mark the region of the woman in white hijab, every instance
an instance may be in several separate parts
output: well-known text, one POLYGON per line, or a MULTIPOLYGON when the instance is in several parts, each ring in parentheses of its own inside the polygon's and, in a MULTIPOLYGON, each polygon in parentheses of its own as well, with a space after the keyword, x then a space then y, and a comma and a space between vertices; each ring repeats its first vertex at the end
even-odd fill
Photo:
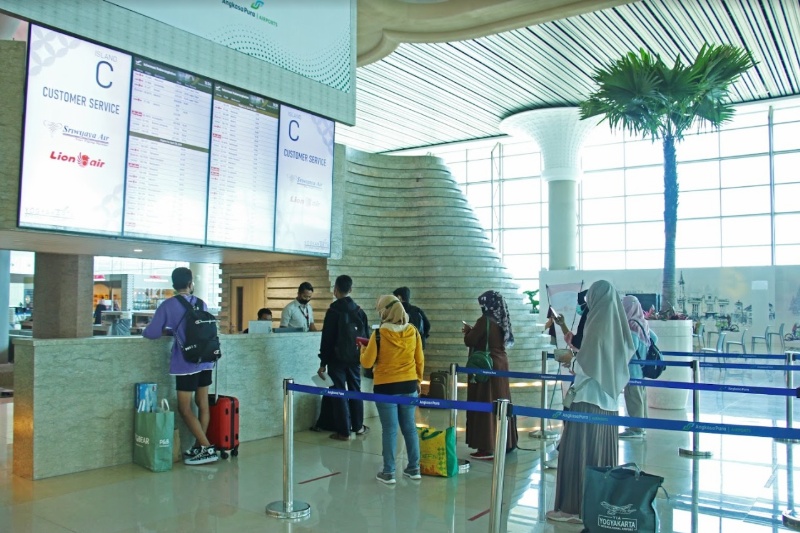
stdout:
MULTIPOLYGON (((586 302, 589 309, 580 351, 577 356, 568 362, 575 375, 573 386, 576 393, 569 411, 610 416, 618 415, 617 398, 629 380, 628 362, 634 350, 634 345, 625 311, 615 288, 607 281, 601 280, 592 284, 586 296, 586 302)), ((584 474, 586 466, 618 466, 618 427, 574 422, 565 423, 560 445, 554 510, 547 512, 547 518, 554 521, 580 524, 584 486, 584 474)))

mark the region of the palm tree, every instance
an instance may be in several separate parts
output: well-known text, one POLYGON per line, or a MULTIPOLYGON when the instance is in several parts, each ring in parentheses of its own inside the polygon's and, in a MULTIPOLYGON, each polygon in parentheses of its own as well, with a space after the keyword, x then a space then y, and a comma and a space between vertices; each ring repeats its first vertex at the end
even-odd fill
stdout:
POLYGON ((668 67, 658 54, 652 54, 643 49, 629 53, 607 66, 596 69, 592 76, 598 87, 580 106, 581 119, 602 115, 612 129, 620 127, 631 133, 648 137, 653 140, 662 139, 664 159, 664 206, 665 240, 662 298, 662 311, 675 307, 675 249, 677 222, 678 193, 676 142, 682 141, 684 133, 695 123, 716 128, 731 119, 734 113, 733 106, 727 99, 731 85, 754 64, 746 50, 730 45, 703 45, 693 63, 686 66, 678 55, 672 67, 668 67))

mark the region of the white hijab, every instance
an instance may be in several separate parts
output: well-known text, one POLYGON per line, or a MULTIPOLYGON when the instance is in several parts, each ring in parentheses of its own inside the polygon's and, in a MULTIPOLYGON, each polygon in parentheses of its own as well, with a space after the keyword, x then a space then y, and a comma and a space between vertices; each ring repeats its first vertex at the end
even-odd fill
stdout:
POLYGON ((589 309, 580 351, 577 356, 577 360, 584 372, 590 377, 598 382, 602 390, 615 399, 629 380, 628 362, 634 350, 633 340, 625 311, 615 288, 607 281, 601 280, 592 284, 586 296, 587 305, 589 309))

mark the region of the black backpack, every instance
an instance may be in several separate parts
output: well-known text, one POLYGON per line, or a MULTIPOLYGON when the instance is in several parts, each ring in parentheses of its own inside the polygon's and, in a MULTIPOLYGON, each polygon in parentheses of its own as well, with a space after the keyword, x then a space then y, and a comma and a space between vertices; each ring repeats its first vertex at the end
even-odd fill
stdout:
POLYGON ((425 339, 424 322, 422 318, 422 314, 419 308, 414 306, 410 306, 408 313, 409 318, 409 322, 418 330, 422 339, 423 349, 425 346, 425 339))
POLYGON ((360 350, 357 344, 356 337, 365 337, 365 326, 360 316, 361 312, 360 306, 339 313, 337 339, 334 351, 336 361, 340 364, 346 366, 352 366, 360 364, 360 350))
MULTIPOLYGON (((642 370, 644 378, 653 379, 657 379, 666 369, 666 365, 643 365, 642 370)), ((656 345, 655 341, 650 336, 650 344, 646 356, 646 361, 663 361, 661 350, 656 345)), ((644 332, 644 329, 640 323, 634 320, 634 321, 644 332)))
POLYGON ((187 310, 177 327, 186 320, 184 345, 179 345, 183 353, 184 359, 188 362, 196 364, 217 361, 221 356, 216 317, 204 309, 204 302, 198 297, 193 305, 181 296, 174 296, 182 305, 187 310))

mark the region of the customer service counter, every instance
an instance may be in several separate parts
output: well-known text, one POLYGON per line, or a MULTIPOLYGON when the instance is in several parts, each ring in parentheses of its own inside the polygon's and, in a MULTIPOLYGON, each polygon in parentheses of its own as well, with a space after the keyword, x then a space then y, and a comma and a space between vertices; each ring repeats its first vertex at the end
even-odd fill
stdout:
MULTIPOLYGON (((153 341, 138 337, 90 337, 77 339, 15 338, 13 473, 25 478, 37 479, 132 462, 134 410, 134 383, 139 382, 157 382, 159 399, 166 397, 173 411, 177 409, 174 379, 167 375, 171 337, 153 341)), ((311 377, 319 367, 318 353, 321 334, 317 332, 255 335, 221 335, 223 357, 219 362, 217 380, 219 393, 237 396, 240 401, 240 442, 245 442, 282 434, 283 399, 282 380, 290 376, 298 383, 311 384, 311 377)), ((295 430, 304 430, 312 425, 319 402, 319 396, 296 394, 294 398, 295 430)), ((181 441, 186 446, 194 441, 176 412, 176 422, 181 431, 181 441)))

